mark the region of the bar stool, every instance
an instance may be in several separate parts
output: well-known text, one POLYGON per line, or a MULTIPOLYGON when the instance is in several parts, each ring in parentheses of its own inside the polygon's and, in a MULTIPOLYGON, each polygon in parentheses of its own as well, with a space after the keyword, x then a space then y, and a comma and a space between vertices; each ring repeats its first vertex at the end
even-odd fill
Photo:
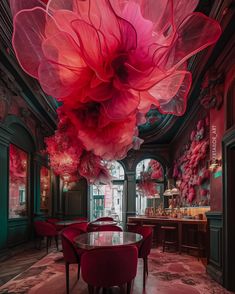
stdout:
POLYGON ((186 225, 187 227, 184 235, 185 237, 182 245, 181 246, 181 247, 186 249, 187 251, 187 253, 190 249, 196 251, 197 251, 198 261, 202 254, 205 248, 203 244, 203 236, 204 232, 200 230, 199 229, 198 225, 192 225, 194 226, 186 225))
POLYGON ((163 233, 163 241, 162 239, 163 252, 165 251, 165 247, 168 246, 175 246, 173 247, 177 248, 177 232, 176 227, 172 226, 161 226, 161 229, 163 233))

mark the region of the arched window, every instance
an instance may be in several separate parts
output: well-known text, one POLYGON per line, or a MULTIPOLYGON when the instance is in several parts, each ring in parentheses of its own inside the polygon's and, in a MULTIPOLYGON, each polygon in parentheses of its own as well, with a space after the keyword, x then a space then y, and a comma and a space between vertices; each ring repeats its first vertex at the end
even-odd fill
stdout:
POLYGON ((164 169, 162 165, 157 160, 148 158, 141 161, 137 164, 136 169, 136 210, 137 214, 141 214, 141 215, 146 213, 146 208, 153 208, 154 210, 163 205, 163 195, 165 183, 164 169))
POLYGON ((100 217, 105 216, 111 216, 116 220, 122 222, 123 219, 122 214, 123 201, 124 179, 125 175, 124 170, 121 164, 116 161, 114 161, 107 164, 110 171, 112 178, 112 184, 110 185, 102 184, 102 183, 94 185, 90 185, 90 220, 92 221, 100 217))

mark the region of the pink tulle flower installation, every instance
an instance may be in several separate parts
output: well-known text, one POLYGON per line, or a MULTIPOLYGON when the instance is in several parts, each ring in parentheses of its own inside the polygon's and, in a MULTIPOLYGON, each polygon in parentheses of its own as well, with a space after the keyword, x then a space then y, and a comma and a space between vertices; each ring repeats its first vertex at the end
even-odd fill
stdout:
MULTIPOLYGON (((63 102, 64 112, 70 117, 78 139, 85 150, 96 156, 109 160, 124 158, 130 148, 138 148, 142 142, 138 137, 138 124, 143 123, 143 116, 153 107, 158 108, 159 112, 181 115, 185 112, 187 98, 192 82, 191 74, 187 69, 187 60, 193 55, 217 41, 221 33, 220 25, 214 20, 198 12, 193 12, 198 4, 197 0, 91 0, 51 0, 42 2, 38 0, 10 0, 11 8, 14 20, 13 44, 18 61, 24 70, 30 75, 38 80, 43 90, 48 94, 63 102)), ((71 161, 77 151, 65 149, 71 156, 71 161)), ((75 144, 69 147, 76 149, 75 144)), ((58 140, 54 138, 54 145, 58 140)))

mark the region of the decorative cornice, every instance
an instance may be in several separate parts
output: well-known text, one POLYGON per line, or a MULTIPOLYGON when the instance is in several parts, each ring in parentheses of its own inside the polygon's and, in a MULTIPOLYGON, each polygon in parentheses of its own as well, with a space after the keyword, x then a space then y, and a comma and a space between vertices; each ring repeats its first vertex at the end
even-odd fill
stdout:
POLYGON ((209 109, 214 108, 218 110, 220 109, 223 104, 224 86, 225 77, 224 73, 219 72, 213 67, 212 66, 206 73, 204 77, 203 82, 201 86, 201 90, 199 98, 201 104, 205 109, 209 109))

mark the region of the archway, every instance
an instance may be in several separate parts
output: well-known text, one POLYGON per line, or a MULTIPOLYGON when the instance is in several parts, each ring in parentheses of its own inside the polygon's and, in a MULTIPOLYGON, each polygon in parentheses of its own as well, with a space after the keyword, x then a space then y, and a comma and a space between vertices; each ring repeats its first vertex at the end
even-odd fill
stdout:
POLYGON ((142 160, 137 164, 136 169, 136 213, 142 215, 146 213, 146 208, 151 208, 155 209, 163 204, 163 194, 165 186, 164 168, 160 162, 155 159, 147 158, 142 160))
POLYGON ((105 216, 110 216, 121 223, 123 222, 123 200, 124 184, 125 174, 124 169, 120 163, 116 161, 107 164, 112 178, 111 185, 101 183, 94 185, 90 185, 90 220, 92 221, 100 217, 105 216))

